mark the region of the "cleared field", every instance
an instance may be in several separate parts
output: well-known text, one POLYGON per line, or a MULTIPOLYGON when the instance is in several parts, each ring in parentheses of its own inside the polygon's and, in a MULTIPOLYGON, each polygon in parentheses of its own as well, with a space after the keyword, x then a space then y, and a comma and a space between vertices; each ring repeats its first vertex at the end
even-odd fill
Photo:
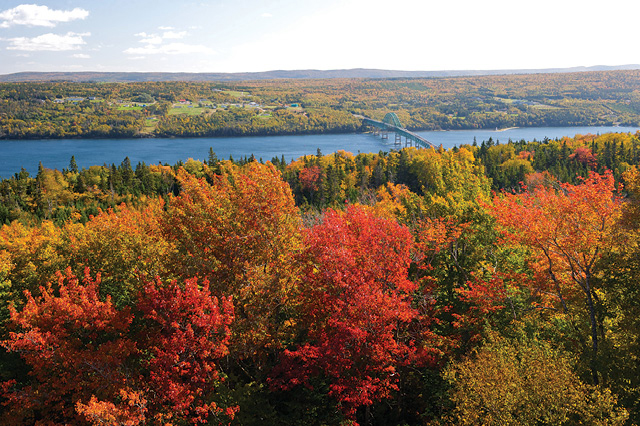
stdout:
POLYGON ((212 110, 210 108, 192 107, 187 107, 183 106, 178 108, 174 107, 169 110, 168 113, 170 115, 189 115, 196 116, 212 110))
POLYGON ((232 90, 227 90, 222 92, 223 93, 230 96, 238 98, 243 97, 250 96, 249 92, 245 92, 232 90))

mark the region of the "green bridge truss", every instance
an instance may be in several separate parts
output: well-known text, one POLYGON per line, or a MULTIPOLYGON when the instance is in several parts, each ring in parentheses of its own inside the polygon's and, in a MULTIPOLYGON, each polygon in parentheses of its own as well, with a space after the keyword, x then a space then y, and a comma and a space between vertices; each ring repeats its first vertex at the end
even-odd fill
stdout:
POLYGON ((392 112, 388 112, 385 116, 382 121, 375 120, 367 117, 362 117, 364 125, 387 131, 394 132, 396 135, 396 143, 399 143, 401 137, 405 137, 405 146, 409 144, 410 141, 417 146, 420 146, 426 148, 436 148, 432 143, 420 136, 404 128, 401 123, 396 114, 392 112))

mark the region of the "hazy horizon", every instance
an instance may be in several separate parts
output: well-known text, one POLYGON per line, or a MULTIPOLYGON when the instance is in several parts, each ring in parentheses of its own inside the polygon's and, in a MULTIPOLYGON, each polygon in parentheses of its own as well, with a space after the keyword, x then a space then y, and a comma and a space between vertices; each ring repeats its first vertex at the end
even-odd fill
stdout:
POLYGON ((632 19, 640 10, 640 5, 618 0, 609 1, 606 8, 596 4, 542 0, 535 4, 490 0, 480 3, 469 0, 452 3, 433 1, 399 0, 392 4, 377 0, 330 0, 323 2, 303 2, 291 0, 188 1, 184 2, 115 0, 95 3, 47 0, 34 4, 8 0, 0 8, 0 75, 24 72, 158 72, 217 73, 257 72, 284 70, 340 70, 363 69, 415 71, 520 70, 640 64, 640 54, 621 41, 635 39, 632 19), (600 22, 616 22, 616 32, 583 30, 600 22))

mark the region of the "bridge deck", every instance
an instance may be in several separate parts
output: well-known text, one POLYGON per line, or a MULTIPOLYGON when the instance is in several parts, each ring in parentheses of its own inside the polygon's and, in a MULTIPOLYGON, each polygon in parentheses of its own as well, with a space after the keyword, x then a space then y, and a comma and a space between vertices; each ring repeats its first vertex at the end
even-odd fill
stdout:
POLYGON ((399 135, 404 136, 404 137, 425 148, 436 148, 433 144, 424 138, 404 128, 380 121, 371 119, 363 116, 363 124, 394 132, 399 135))

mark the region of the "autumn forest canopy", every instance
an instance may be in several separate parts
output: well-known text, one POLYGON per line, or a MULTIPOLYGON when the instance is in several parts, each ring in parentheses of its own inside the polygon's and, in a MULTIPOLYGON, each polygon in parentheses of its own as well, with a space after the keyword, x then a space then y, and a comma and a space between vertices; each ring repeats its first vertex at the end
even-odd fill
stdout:
POLYGON ((0 291, 2 402, 2 424, 129 424, 366 424, 621 425, 639 422, 640 378, 637 359, 640 330, 638 301, 640 184, 638 134, 604 134, 539 142, 481 143, 448 150, 406 148, 398 152, 353 155, 346 152, 309 156, 293 161, 219 160, 212 150, 206 163, 192 160, 174 165, 123 164, 79 169, 73 159, 63 171, 41 168, 35 177, 23 172, 0 182, 0 291))
MULTIPOLYGON (((191 425, 632 425, 640 423, 640 169, 640 134, 579 135, 544 141, 477 142, 447 150, 408 148, 393 152, 315 154, 287 162, 284 157, 221 159, 211 149, 206 160, 167 164, 123 163, 79 168, 73 156, 63 171, 40 167, 34 176, 24 170, 0 182, 0 419, 2 425, 191 425)), ((525 125, 639 123, 638 71, 433 79, 264 81, 221 84, 207 83, 9 83, 0 85, 0 138, 293 133, 357 130, 360 125, 353 113, 379 118, 392 109, 409 128, 462 128, 525 125)))

